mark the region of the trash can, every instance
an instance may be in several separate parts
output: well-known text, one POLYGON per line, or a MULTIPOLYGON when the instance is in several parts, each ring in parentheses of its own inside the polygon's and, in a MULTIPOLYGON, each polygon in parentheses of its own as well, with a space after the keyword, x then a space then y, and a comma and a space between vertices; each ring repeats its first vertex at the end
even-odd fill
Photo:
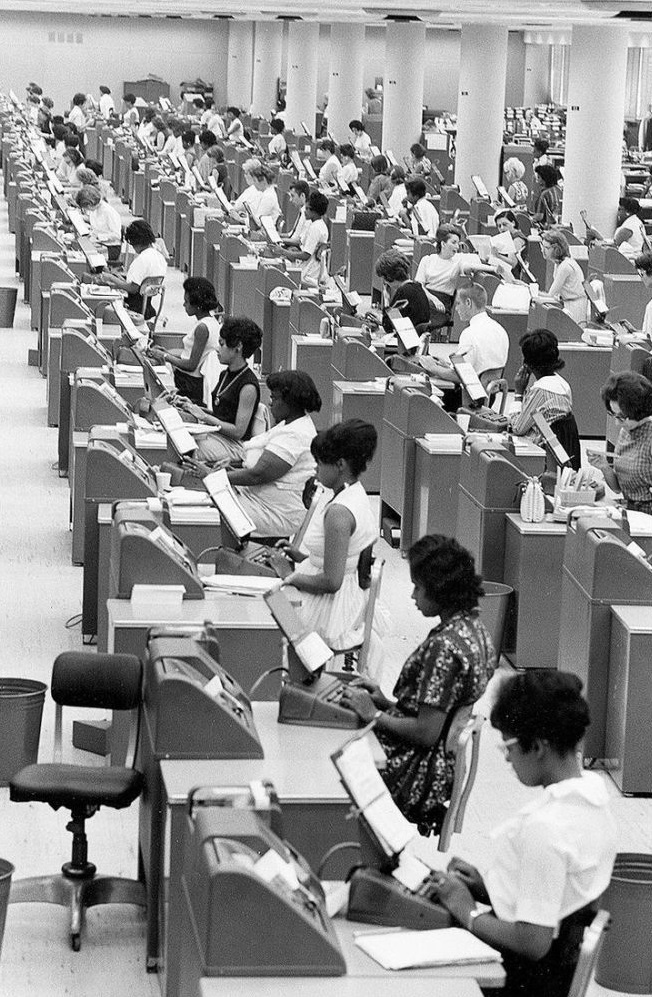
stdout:
POLYGON ((511 603, 514 590, 510 586, 500 583, 488 581, 483 581, 485 595, 481 597, 479 601, 480 616, 491 636, 499 660, 507 621, 508 612, 511 603))
POLYGON ((43 706, 47 687, 42 682, 19 678, 0 678, 0 785, 6 786, 15 773, 25 766, 37 762, 43 706))
POLYGON ((597 965, 595 979, 599 985, 612 990, 633 994, 652 994, 652 854, 621 853, 617 855, 610 884, 599 905, 611 914, 611 926, 605 937, 604 943, 597 965))
POLYGON ((18 289, 14 287, 0 287, 0 328, 13 328, 17 298, 18 289))
POLYGON ((13 865, 4 859, 0 859, 0 952, 1 952, 5 926, 7 909, 10 891, 12 874, 15 870, 13 865))

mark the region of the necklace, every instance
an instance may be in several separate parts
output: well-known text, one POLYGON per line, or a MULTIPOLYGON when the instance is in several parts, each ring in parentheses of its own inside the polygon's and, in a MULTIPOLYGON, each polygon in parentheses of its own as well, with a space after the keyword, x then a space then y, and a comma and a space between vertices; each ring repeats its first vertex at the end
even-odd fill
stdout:
POLYGON ((245 366, 238 371, 234 377, 230 380, 228 378, 229 373, 231 373, 228 368, 224 373, 224 380, 221 375, 213 396, 213 406, 221 398, 228 388, 230 388, 247 369, 246 363, 245 366))

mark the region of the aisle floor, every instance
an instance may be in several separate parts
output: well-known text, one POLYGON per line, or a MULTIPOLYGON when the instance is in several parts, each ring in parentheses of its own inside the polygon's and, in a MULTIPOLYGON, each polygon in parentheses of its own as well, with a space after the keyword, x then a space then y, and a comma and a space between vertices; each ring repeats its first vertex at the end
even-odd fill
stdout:
MULTIPOLYGON (((36 334, 29 329, 29 310, 22 300, 21 286, 14 329, 0 329, 0 452, 4 455, 0 486, 0 622, 3 638, 0 675, 30 677, 48 683, 54 657, 59 651, 81 648, 79 628, 66 630, 65 621, 81 610, 82 570, 71 565, 68 523, 69 484, 55 470, 57 431, 46 426, 45 385, 36 368, 27 366, 27 351, 36 345, 36 334)), ((143 918, 133 907, 97 908, 89 912, 80 953, 72 954, 67 943, 67 912, 51 905, 20 905, 9 908, 0 971, 0 994, 15 997, 46 994, 50 997, 83 997, 95 991, 105 997, 154 997, 159 991, 157 978, 145 972, 143 918)), ((14 863, 17 877, 54 873, 69 856, 70 841, 64 810, 57 813, 42 805, 10 804, 6 787, 0 790, 0 855, 14 863)), ((488 830, 519 808, 532 792, 521 787, 496 748, 496 735, 488 727, 483 734, 480 769, 463 834, 453 841, 453 851, 481 865, 489 856, 488 830)), ((429 628, 410 600, 410 585, 405 562, 381 540, 377 552, 387 560, 384 589, 390 593, 394 631, 387 642, 390 679, 429 628)), ((133 876, 136 871, 137 806, 122 812, 102 810, 89 824, 89 853, 102 873, 133 876)), ((652 852, 652 799, 623 799, 606 775, 620 827, 620 850, 652 852)), ((8 234, 5 202, 0 205, 0 287, 16 286, 13 236, 8 234)), ((181 274, 171 269, 167 282, 166 310, 170 328, 187 328, 188 321, 182 308, 181 274)), ((53 712, 51 701, 46 701, 41 743, 40 760, 51 758, 53 712)), ((418 850, 437 855, 432 842, 420 841, 418 850)), ((609 993, 594 984, 592 996, 609 993)))

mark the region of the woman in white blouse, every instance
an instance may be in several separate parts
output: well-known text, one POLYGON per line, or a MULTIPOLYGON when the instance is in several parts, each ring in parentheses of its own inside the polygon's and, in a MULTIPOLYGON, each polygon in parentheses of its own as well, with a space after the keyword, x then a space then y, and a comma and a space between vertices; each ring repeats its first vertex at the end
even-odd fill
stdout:
POLYGON ((538 296, 539 301, 553 300, 560 301, 563 309, 578 324, 587 321, 588 300, 584 288, 584 274, 579 264, 571 257, 569 245, 565 236, 559 231, 547 230, 542 233, 542 250, 545 259, 555 261, 553 282, 546 293, 538 296))
POLYGON ((632 260, 649 247, 645 227, 640 215, 642 210, 639 202, 636 198, 624 197, 619 201, 618 220, 618 227, 614 235, 614 243, 621 253, 632 260))

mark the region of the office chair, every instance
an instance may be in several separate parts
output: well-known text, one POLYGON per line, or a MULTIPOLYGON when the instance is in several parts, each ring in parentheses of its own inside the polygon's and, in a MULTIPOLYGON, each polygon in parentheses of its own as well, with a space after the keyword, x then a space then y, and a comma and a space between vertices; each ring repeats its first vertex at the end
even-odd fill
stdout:
POLYGON ((590 925, 585 928, 579 957, 567 997, 584 997, 593 978, 597 963, 604 940, 604 936, 610 925, 610 914, 604 910, 599 910, 590 925))
POLYGON ((95 877, 96 866, 88 861, 85 822, 103 806, 118 809, 128 807, 139 796, 143 786, 143 774, 132 767, 112 766, 108 755, 106 768, 61 763, 63 705, 118 711, 133 711, 128 753, 135 759, 142 683, 142 666, 139 659, 132 655, 65 652, 55 659, 52 673, 51 692, 56 705, 54 743, 54 762, 34 764, 21 769, 10 781, 10 799, 15 802, 44 802, 56 810, 62 807, 71 811, 71 820, 66 826, 73 836, 71 861, 63 864, 61 876, 34 877, 13 882, 9 903, 51 903, 70 908, 70 940, 73 951, 79 951, 84 909, 91 906, 113 903, 147 904, 144 884, 134 880, 114 877, 95 877))
POLYGON ((141 312, 144 320, 145 320, 148 307, 154 297, 158 296, 159 300, 155 314, 152 319, 147 319, 147 323, 152 333, 155 331, 157 323, 161 313, 165 296, 164 277, 146 277, 140 285, 139 292, 143 300, 141 312))
POLYGON ((466 808, 473 786, 477 772, 479 759, 480 735, 485 719, 482 715, 478 714, 469 717, 459 736, 457 742, 453 789, 451 797, 439 836, 438 851, 445 852, 449 849, 453 833, 461 833, 466 808), (470 761, 468 758, 470 744, 470 761))
MULTIPOLYGON (((550 423, 550 427, 569 457, 571 467, 577 471, 581 466, 581 444, 577 424, 573 413, 569 412, 550 423)), ((556 466, 548 454, 546 470, 555 470, 556 466)))
POLYGON ((340 671, 341 675, 352 677, 356 674, 365 674, 369 657, 375 607, 380 590, 385 561, 380 560, 373 563, 371 569, 367 603, 364 616, 363 638, 360 644, 344 650, 334 652, 335 659, 333 665, 328 667, 329 673, 340 671))

